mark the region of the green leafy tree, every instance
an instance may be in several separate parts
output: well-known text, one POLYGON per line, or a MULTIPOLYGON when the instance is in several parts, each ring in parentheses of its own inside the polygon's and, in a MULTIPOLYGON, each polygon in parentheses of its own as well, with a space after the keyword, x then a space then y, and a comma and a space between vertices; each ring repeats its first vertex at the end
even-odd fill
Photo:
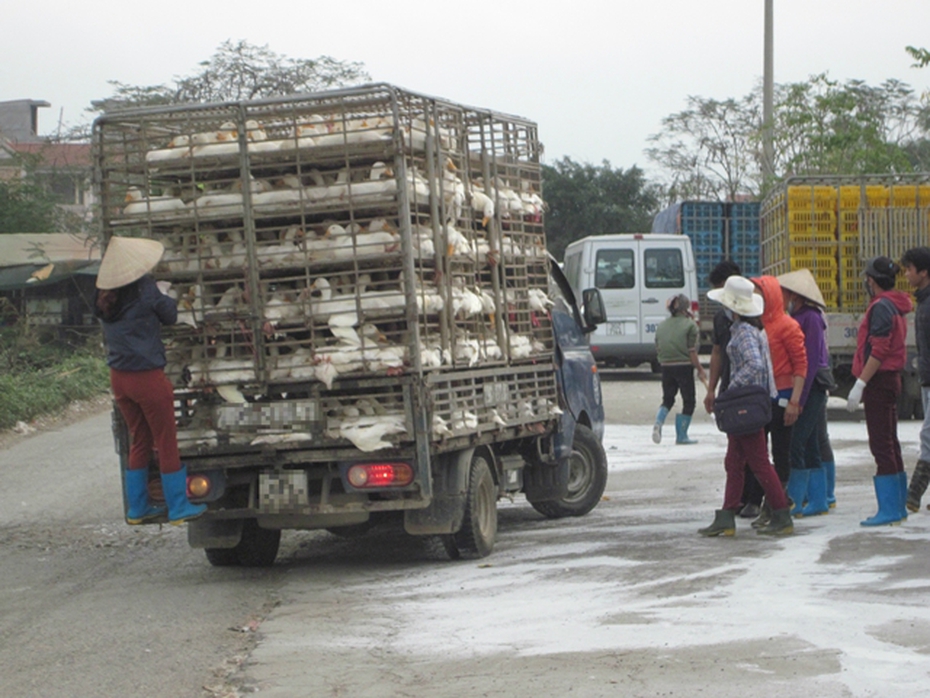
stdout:
MULTIPOLYGON (((913 168, 912 146, 919 143, 926 111, 909 85, 891 79, 874 88, 857 79, 841 83, 821 74, 799 83, 776 85, 774 126, 775 170, 779 177, 794 174, 849 174, 906 172, 913 168)), ((670 201, 691 198, 733 199, 738 194, 763 195, 768 184, 762 181, 761 85, 742 99, 716 100, 689 96, 687 109, 662 119, 663 130, 649 138, 654 145, 645 151, 648 157, 662 167, 665 174, 664 190, 670 201)))
POLYGON ((930 64, 930 51, 923 48, 918 48, 911 46, 907 46, 906 50, 915 61, 912 67, 923 68, 930 64))
POLYGON ((559 259, 568 243, 589 235, 605 233, 646 232, 651 229, 651 219, 658 207, 658 199, 655 187, 646 181, 643 171, 634 166, 625 171, 621 168, 614 169, 606 159, 600 166, 576 162, 565 156, 552 165, 543 167, 544 197, 548 207, 546 218, 547 241, 550 252, 559 259))
POLYGON ((63 227, 63 215, 57 206, 54 197, 48 193, 46 189, 29 179, 0 181, 0 233, 60 232, 63 227))

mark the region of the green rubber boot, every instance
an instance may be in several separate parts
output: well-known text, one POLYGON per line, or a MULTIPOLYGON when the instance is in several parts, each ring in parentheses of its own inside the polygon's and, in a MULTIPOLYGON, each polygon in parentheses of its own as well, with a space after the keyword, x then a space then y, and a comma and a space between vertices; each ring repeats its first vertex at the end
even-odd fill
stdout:
POLYGON ((736 531, 735 522, 735 512, 730 510, 716 510, 714 522, 708 527, 698 530, 698 533, 706 537, 727 536, 734 536, 736 531))

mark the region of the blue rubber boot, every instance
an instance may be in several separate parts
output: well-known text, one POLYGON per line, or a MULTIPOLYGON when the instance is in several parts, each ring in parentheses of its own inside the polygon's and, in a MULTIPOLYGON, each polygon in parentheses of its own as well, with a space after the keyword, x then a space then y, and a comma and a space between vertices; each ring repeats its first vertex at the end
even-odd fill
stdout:
POLYGON ((873 476, 873 482, 879 509, 875 515, 859 523, 863 526, 870 526, 891 525, 900 523, 902 519, 901 514, 902 500, 899 474, 873 476))
POLYGON ((835 491, 835 480, 836 466, 834 461, 828 461, 826 462, 822 462, 821 465, 825 472, 826 478, 826 495, 829 508, 835 508, 836 504, 835 491))
POLYGON ((808 470, 809 476, 807 491, 807 502, 805 506, 796 512, 795 516, 803 517, 820 515, 828 513, 829 509, 827 498, 827 482, 825 469, 824 467, 808 470))
POLYGON ((897 474, 899 481, 899 486, 901 494, 900 501, 900 512, 902 520, 906 520, 908 516, 908 510, 906 506, 908 491, 907 472, 903 470, 897 474))
POLYGON ((655 424, 653 428, 652 437, 653 442, 657 444, 661 443, 662 431, 662 427, 670 409, 662 405, 657 412, 655 424))
POLYGON ((187 468, 182 464, 180 470, 168 474, 162 473, 161 476, 165 497, 168 507, 169 522, 174 525, 178 525, 201 516, 207 509, 205 504, 191 504, 187 497, 187 468))
POLYGON ((126 514, 126 522, 131 525, 138 525, 166 514, 166 506, 152 504, 148 495, 148 472, 147 468, 131 470, 126 470, 124 476, 125 490, 128 507, 126 514))
POLYGON ((799 515, 807 495, 811 470, 805 469, 791 468, 789 478, 786 484, 786 493, 790 501, 789 513, 793 516, 799 515))
POLYGON ((678 414, 676 417, 676 444, 683 445, 699 443, 697 441, 689 438, 687 433, 692 419, 691 415, 678 414))

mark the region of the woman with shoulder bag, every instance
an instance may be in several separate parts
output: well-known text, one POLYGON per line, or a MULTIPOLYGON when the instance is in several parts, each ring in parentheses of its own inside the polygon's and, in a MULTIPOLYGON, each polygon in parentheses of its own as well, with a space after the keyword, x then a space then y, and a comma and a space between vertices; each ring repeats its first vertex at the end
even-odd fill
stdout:
MULTIPOLYGON (((773 509, 770 521, 756 529, 759 534, 783 535, 793 533, 793 524, 788 509, 788 501, 768 455, 764 424, 758 424, 748 433, 728 432, 728 444, 724 464, 727 477, 723 507, 716 511, 714 523, 698 532, 705 536, 735 535, 735 518, 742 505, 742 493, 747 465, 756 477, 773 509)), ((722 304, 733 317, 730 340, 727 347, 727 353, 730 364, 730 388, 717 398, 716 403, 725 404, 728 392, 754 386, 762 387, 770 400, 775 396, 774 382, 767 340, 760 320, 764 307, 763 299, 754 293, 755 285, 745 277, 731 276, 722 288, 709 291, 707 297, 722 304)))

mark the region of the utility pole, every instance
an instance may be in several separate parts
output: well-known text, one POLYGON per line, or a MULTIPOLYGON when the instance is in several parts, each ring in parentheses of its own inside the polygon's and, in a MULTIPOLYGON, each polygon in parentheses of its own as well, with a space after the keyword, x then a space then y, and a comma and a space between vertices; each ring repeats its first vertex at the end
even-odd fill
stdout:
POLYGON ((774 178, 773 111, 773 74, 774 70, 773 59, 773 0, 764 0, 764 63, 763 86, 763 131, 762 135, 763 147, 763 187, 767 186, 774 178))

